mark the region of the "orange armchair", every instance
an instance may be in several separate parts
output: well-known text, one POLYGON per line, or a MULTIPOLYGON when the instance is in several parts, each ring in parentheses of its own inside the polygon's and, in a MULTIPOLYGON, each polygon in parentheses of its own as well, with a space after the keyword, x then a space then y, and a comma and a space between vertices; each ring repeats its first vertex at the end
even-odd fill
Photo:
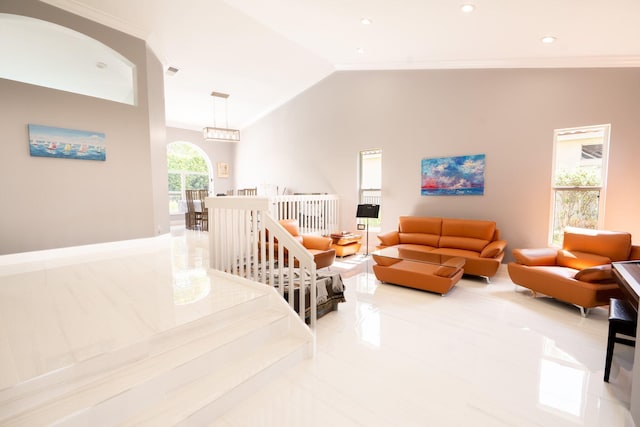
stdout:
POLYGON ((332 265, 335 259, 336 254, 335 249, 331 248, 332 240, 330 237, 326 237, 314 235, 301 235, 299 229, 299 224, 298 220, 292 219, 285 219, 278 222, 306 248, 314 257, 315 264, 317 269, 325 268, 332 265))
POLYGON ((512 281, 516 284, 532 290, 535 296, 538 293, 578 306, 585 317, 589 308, 610 304, 608 299, 622 297, 622 292, 611 273, 611 262, 636 259, 640 258, 640 247, 632 245, 631 234, 624 232, 619 232, 571 228, 564 232, 563 248, 513 249, 515 261, 508 264, 508 272, 512 281))

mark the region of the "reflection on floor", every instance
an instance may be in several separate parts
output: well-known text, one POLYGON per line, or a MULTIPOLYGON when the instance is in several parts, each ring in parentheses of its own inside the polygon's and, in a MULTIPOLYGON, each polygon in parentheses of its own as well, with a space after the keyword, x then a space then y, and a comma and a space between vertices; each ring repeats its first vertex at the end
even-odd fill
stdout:
POLYGON ((630 390, 633 349, 617 345, 614 365, 615 377, 609 385, 603 382, 607 329, 607 309, 595 308, 585 320, 577 308, 546 298, 533 298, 529 291, 513 286, 504 266, 488 285, 483 279, 465 277, 446 297, 378 282, 371 272, 371 259, 360 255, 337 260, 331 270, 341 272, 345 282, 347 303, 318 321, 316 357, 298 366, 236 407, 214 423, 214 427, 265 426, 552 426, 633 426, 629 413, 630 390))
MULTIPOLYGON (((483 280, 465 277, 446 297, 377 282, 371 271, 371 259, 360 255, 338 259, 331 270, 340 272, 345 282, 347 302, 318 321, 316 357, 301 363, 255 393, 210 424, 216 427, 257 426, 603 426, 630 426, 629 405, 633 348, 617 345, 609 384, 602 382, 607 330, 607 309, 593 309, 588 318, 582 318, 577 308, 544 298, 534 299, 528 291, 513 286, 503 266, 490 285, 483 280)), ((149 336, 154 333, 194 320, 233 299, 233 295, 218 295, 215 284, 207 280, 207 233, 177 229, 169 236, 121 245, 104 245, 59 253, 0 257, 0 389, 149 336)))

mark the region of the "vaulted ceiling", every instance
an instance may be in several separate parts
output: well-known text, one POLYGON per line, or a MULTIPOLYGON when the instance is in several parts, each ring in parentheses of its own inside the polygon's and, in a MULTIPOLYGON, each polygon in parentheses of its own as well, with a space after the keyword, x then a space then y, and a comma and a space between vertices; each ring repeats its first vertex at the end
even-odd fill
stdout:
POLYGON ((460 8, 465 1, 446 0, 42 0, 45 2, 146 40, 166 68, 171 66, 180 69, 174 76, 165 76, 167 125, 199 130, 213 122, 213 100, 209 93, 216 91, 230 94, 227 104, 229 125, 243 128, 337 70, 526 67, 619 67, 640 66, 640 1, 634 0, 470 0, 476 9, 465 14, 460 8), (554 43, 542 43, 544 36, 555 37, 554 43), (362 18, 372 21, 363 25, 362 18))

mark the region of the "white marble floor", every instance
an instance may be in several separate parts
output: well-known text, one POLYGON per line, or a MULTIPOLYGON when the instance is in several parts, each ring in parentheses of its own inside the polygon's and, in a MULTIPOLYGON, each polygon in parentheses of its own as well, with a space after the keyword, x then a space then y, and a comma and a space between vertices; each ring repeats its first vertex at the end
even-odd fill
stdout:
POLYGON ((217 427, 262 426, 614 426, 634 426, 629 414, 630 388, 633 348, 617 345, 610 384, 602 382, 607 331, 607 310, 603 308, 593 310, 588 318, 581 317, 577 308, 544 298, 534 299, 529 292, 512 284, 504 267, 489 285, 480 279, 464 278, 446 297, 377 282, 366 262, 360 264, 346 258, 337 262, 333 269, 342 271, 347 289, 347 300, 338 310, 318 320, 316 357, 301 364, 273 383, 262 389, 211 425, 217 427))
MULTIPOLYGON (((260 389, 212 423, 211 427, 275 426, 634 426, 628 414, 633 348, 617 345, 609 384, 602 381, 607 330, 607 309, 594 309, 588 318, 581 318, 577 308, 543 298, 534 299, 527 290, 514 287, 503 267, 490 285, 479 279, 464 278, 446 297, 377 282, 370 270, 370 261, 355 257, 338 260, 332 270, 341 272, 345 281, 347 302, 318 321, 316 358, 302 362, 278 379, 260 389)), ((43 373, 147 337, 210 312, 233 296, 210 298, 217 288, 207 279, 207 233, 177 230, 172 235, 129 244, 99 245, 81 250, 0 257, 0 389, 43 373), (20 295, 30 295, 29 303, 20 295)))

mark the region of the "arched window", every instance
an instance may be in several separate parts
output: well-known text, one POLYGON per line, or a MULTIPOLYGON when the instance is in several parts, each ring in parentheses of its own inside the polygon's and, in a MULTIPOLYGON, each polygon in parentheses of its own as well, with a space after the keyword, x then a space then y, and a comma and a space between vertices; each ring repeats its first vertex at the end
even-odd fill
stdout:
POLYGON ((179 214, 185 212, 185 190, 190 189, 204 189, 209 191, 209 194, 213 194, 212 168, 211 163, 207 155, 198 146, 185 142, 175 142, 168 144, 167 149, 168 183, 169 197, 169 210, 170 214, 179 214))
POLYGON ((135 66, 122 55, 99 41, 71 29, 49 22, 29 17, 4 13, 0 13, 0 78, 7 79, 109 100, 136 106, 135 66))

